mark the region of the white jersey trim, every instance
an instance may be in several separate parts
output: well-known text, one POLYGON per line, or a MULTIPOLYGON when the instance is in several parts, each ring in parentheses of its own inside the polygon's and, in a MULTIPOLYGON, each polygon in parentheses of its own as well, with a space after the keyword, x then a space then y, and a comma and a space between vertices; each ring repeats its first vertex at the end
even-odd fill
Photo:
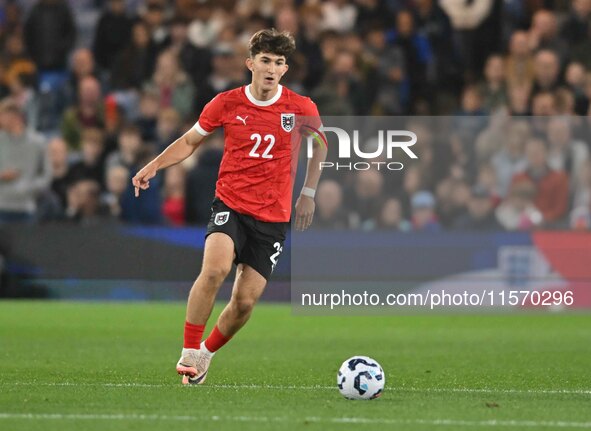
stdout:
POLYGON ((199 121, 197 121, 193 127, 197 132, 203 136, 207 136, 211 134, 213 132, 209 132, 202 128, 202 127, 199 123, 199 121))
POLYGON ((275 103, 281 97, 282 91, 282 85, 278 85, 277 93, 270 99, 265 101, 261 101, 255 98, 252 94, 250 90, 250 84, 246 86, 245 91, 246 96, 250 102, 257 106, 269 106, 275 103))

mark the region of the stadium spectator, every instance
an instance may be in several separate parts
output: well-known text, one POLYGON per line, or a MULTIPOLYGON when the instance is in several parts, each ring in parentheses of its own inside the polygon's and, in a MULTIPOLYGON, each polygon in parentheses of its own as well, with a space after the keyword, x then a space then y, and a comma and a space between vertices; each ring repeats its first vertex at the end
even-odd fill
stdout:
MULTIPOLYGON (((439 153, 436 148, 444 145, 436 140, 439 139, 433 134, 432 125, 427 123, 428 120, 423 121, 419 120, 417 121, 408 121, 407 126, 408 130, 412 130, 417 135, 417 142, 413 148, 420 157, 415 163, 419 170, 421 179, 420 183, 422 188, 431 190, 435 187, 436 183, 448 173, 446 169, 448 156, 439 148, 439 153)), ((398 189, 398 184, 394 181, 398 175, 387 175, 394 178, 387 181, 389 185, 398 189)))
MULTIPOLYGON (((319 41, 321 36, 322 26, 322 13, 320 5, 306 4, 300 7, 299 14, 302 29, 298 36, 296 43, 298 50, 306 60, 306 74, 302 83, 307 90, 311 90, 319 84, 325 69, 325 65, 319 41)), ((255 31, 265 26, 264 25, 257 28, 255 31)), ((253 35, 254 32, 248 33, 253 35)))
POLYGON ((15 1, 3 2, 2 18, 0 25, 0 45, 4 44, 7 37, 17 34, 22 34, 23 30, 23 5, 15 1))
POLYGON ((461 60, 465 79, 469 82, 473 82, 480 74, 485 60, 494 49, 496 44, 494 35, 490 33, 484 37, 480 37, 486 29, 486 21, 493 11, 493 0, 470 1, 460 0, 440 0, 439 3, 441 7, 449 17, 454 31, 454 36, 457 46, 457 52, 461 60), (490 42, 482 43, 489 37, 490 42))
POLYGON ((571 47, 570 52, 570 60, 578 62, 584 65, 584 66, 588 71, 591 67, 591 25, 588 29, 588 35, 581 41, 575 45, 571 47))
POLYGON ((418 0, 414 2, 416 8, 414 12, 417 31, 425 36, 429 42, 433 55, 433 69, 434 79, 437 84, 438 92, 445 93, 457 94, 461 89, 462 76, 458 56, 455 54, 454 49, 450 19, 441 8, 436 0, 418 0))
POLYGON ((178 138, 181 134, 181 119, 177 111, 173 108, 165 108, 159 112, 156 127, 156 138, 155 142, 157 151, 160 152, 166 148, 169 144, 178 138))
POLYGON ((480 185, 477 185, 472 188, 470 197, 467 203, 467 212, 457 218, 453 224, 454 229, 466 230, 489 231, 502 229, 497 221, 494 210, 493 201, 493 197, 485 187, 480 185))
POLYGON ((357 12, 355 26, 355 30, 363 34, 377 27, 383 28, 387 25, 390 12, 384 1, 376 0, 356 0, 357 12))
POLYGON ((533 95, 546 91, 553 91, 557 89, 561 83, 559 79, 560 77, 560 61, 556 52, 546 49, 537 52, 534 58, 534 78, 532 92, 533 95))
POLYGON ((7 102, 15 104, 25 116, 25 120, 28 128, 32 130, 36 130, 38 126, 39 114, 39 100, 34 89, 33 76, 25 73, 19 73, 19 74, 7 76, 7 81, 9 93, 4 100, 7 102))
POLYGON ((146 0, 144 9, 141 15, 142 20, 147 24, 151 39, 156 49, 156 52, 159 53, 165 49, 170 42, 170 34, 169 29, 166 24, 167 10, 166 0, 146 0))
POLYGON ((474 187, 479 187, 484 189, 488 194, 492 203, 493 207, 498 206, 502 199, 499 190, 499 186, 495 168, 493 166, 491 163, 485 163, 479 166, 474 187))
POLYGON ((299 31, 299 19, 296 11, 293 7, 289 6, 280 6, 274 16, 275 20, 275 26, 278 31, 286 31, 293 35, 295 39, 297 38, 299 31))
POLYGON ((499 109, 489 117, 488 125, 477 137, 475 143, 475 157, 478 164, 489 162, 492 157, 499 151, 499 143, 502 143, 506 141, 508 127, 511 122, 511 118, 507 115, 506 108, 499 109))
POLYGON ((591 159, 588 159, 582 166, 579 172, 579 176, 573 180, 575 185, 574 190, 573 207, 587 207, 591 208, 591 159))
POLYGON ((4 69, 3 84, 8 87, 17 76, 21 76, 31 83, 35 83, 37 76, 37 66, 29 56, 26 51, 22 34, 19 33, 7 34, 4 46, 4 51, 2 57, 2 62, 4 69))
POLYGON ((106 177, 106 191, 101 196, 101 203, 108 211, 111 217, 118 219, 121 217, 121 200, 125 190, 130 186, 128 184, 130 176, 129 170, 123 166, 119 165, 114 165, 107 170, 106 177))
POLYGON ((591 18, 591 1, 587 0, 572 0, 571 9, 566 19, 561 26, 561 37, 571 46, 575 45, 583 41, 588 36, 589 26, 589 21, 591 18))
POLYGON ((515 31, 511 36, 509 44, 509 53, 506 58, 506 73, 508 85, 512 88, 529 88, 533 85, 534 75, 534 63, 532 53, 529 45, 528 34, 524 31, 515 31))
POLYGON ((111 81, 112 88, 118 90, 141 89, 142 85, 152 74, 154 67, 156 55, 156 49, 150 38, 149 30, 146 24, 141 21, 137 21, 133 26, 131 39, 127 46, 114 57, 112 68, 111 81))
POLYGON ((185 72, 179 67, 178 58, 173 51, 164 51, 158 58, 156 67, 152 79, 145 87, 145 91, 153 92, 159 95, 159 108, 162 109, 172 107, 180 114, 183 119, 187 119, 191 113, 194 101, 195 89, 185 72))
MULTIPOLYGON (((558 113, 556 95, 555 93, 548 91, 544 91, 538 93, 533 96, 531 106, 532 115, 537 117, 548 116, 556 115, 558 113)), ((534 122, 534 124, 541 123, 545 124, 547 121, 547 119, 540 119, 540 122, 534 122)))
POLYGON ((587 100, 587 111, 585 114, 589 119, 589 117, 591 113, 591 73, 587 73, 585 77, 585 86, 584 88, 585 96, 587 100))
POLYGON ((586 75, 585 67, 580 63, 576 62, 572 62, 567 65, 565 73, 565 82, 567 86, 573 93, 575 100, 575 111, 577 115, 586 115, 589 103, 585 93, 585 87, 586 75))
POLYGON ((581 168, 579 172, 579 176, 575 178, 574 185, 575 183, 573 202, 573 208, 570 215, 570 227, 574 229, 591 229, 591 160, 588 159, 581 168))
POLYGON ((175 226, 181 226, 185 224, 186 211, 185 206, 186 201, 185 194, 185 183, 186 173, 185 168, 181 165, 176 165, 165 171, 164 178, 164 194, 162 210, 163 215, 168 224, 175 226))
POLYGON ((304 82, 307 74, 307 59, 300 53, 295 52, 290 58, 290 64, 288 70, 282 79, 283 85, 299 93, 306 93, 307 91, 304 86, 304 82))
POLYGON ((97 65, 105 71, 110 71, 114 61, 119 53, 127 46, 131 37, 132 23, 131 18, 127 16, 125 5, 125 0, 108 0, 106 7, 100 17, 95 30, 94 40, 92 50, 96 59, 97 65))
POLYGON ((324 64, 328 66, 328 65, 333 63, 337 54, 340 50, 342 46, 340 37, 337 32, 331 31, 323 31, 320 36, 319 41, 320 48, 324 64))
MULTIPOLYGON (((137 224, 148 224, 153 225, 162 224, 163 220, 160 190, 160 178, 158 177, 151 180, 151 186, 148 193, 144 193, 141 200, 134 197, 133 187, 127 187, 121 197, 121 220, 128 223, 137 224)), ((143 163, 138 163, 129 172, 136 172, 139 167, 143 163)), ((128 178, 128 185, 132 179, 128 178)))
POLYGON ((415 27, 414 18, 410 11, 406 10, 402 10, 396 14, 396 25, 395 30, 390 31, 387 36, 388 40, 393 46, 398 47, 404 59, 405 75, 408 87, 408 94, 406 99, 402 104, 407 107, 406 111, 413 113, 416 111, 416 106, 419 101, 430 100, 429 69, 432 65, 433 59, 430 45, 428 39, 416 31, 415 27))
POLYGON ((103 188, 104 180, 103 154, 104 150, 104 135, 100 129, 92 128, 88 128, 82 130, 81 139, 81 150, 82 156, 81 160, 72 164, 69 169, 68 176, 68 182, 73 183, 83 180, 92 180, 97 183, 103 188))
POLYGON ((511 187, 521 183, 531 183, 534 188, 534 203, 536 207, 542 214, 544 225, 551 226, 560 220, 567 213, 569 194, 569 183, 567 175, 564 172, 552 170, 548 165, 548 151, 545 143, 542 139, 531 137, 526 144, 526 152, 527 166, 525 171, 514 176, 511 187))
POLYGON ((323 112, 323 115, 352 115, 364 112, 365 104, 365 98, 363 84, 360 80, 354 55, 348 51, 343 50, 338 52, 335 56, 331 66, 321 84, 312 92, 312 97, 318 106, 319 112, 323 112))
POLYGON ((438 215, 438 220, 441 225, 446 228, 451 228, 456 220, 462 217, 464 217, 467 212, 467 208, 470 197, 470 187, 467 181, 459 179, 451 179, 447 187, 446 193, 441 196, 438 196, 439 200, 438 215))
POLYGON ((68 105, 75 105, 78 101, 78 90, 80 82, 87 77, 94 77, 98 79, 98 77, 95 72, 95 61, 91 50, 86 48, 78 48, 72 55, 72 61, 69 79, 66 88, 66 101, 68 105))
POLYGON ((420 167, 416 163, 405 168, 403 172, 402 195, 401 199, 404 212, 405 215, 410 215, 411 211, 411 203, 410 201, 412 196, 419 191, 425 188, 424 181, 420 167))
POLYGON ((68 178, 69 168, 68 151, 68 147, 65 141, 61 137, 57 137, 50 140, 48 146, 48 155, 51 173, 51 178, 50 189, 57 198, 59 202, 62 211, 66 208, 67 200, 68 178))
POLYGON ((401 96, 403 90, 403 83, 405 78, 404 59, 402 51, 397 47, 387 45, 386 40, 386 34, 382 28, 374 28, 369 30, 366 39, 367 47, 371 57, 372 65, 375 69, 376 79, 368 81, 368 91, 370 100, 376 100, 372 110, 377 113, 385 115, 390 115, 401 114, 403 111, 401 96))
POLYGON ((591 212, 588 207, 576 207, 571 211, 570 218, 570 228, 574 230, 587 230, 591 229, 591 212))
POLYGON ((323 25, 325 30, 333 30, 339 33, 345 33, 353 30, 356 20, 358 12, 357 8, 347 0, 328 0, 321 3, 323 20, 322 18, 323 25))
POLYGON ((326 229, 347 229, 349 222, 347 213, 343 207, 343 191, 341 186, 336 180, 326 179, 320 182, 317 189, 316 208, 316 213, 312 225, 313 228, 326 229))
POLYGON ((225 44, 219 44, 214 47, 212 51, 213 56, 212 63, 212 72, 209 76, 206 83, 201 86, 197 102, 197 110, 200 111, 208 100, 214 97, 218 93, 239 86, 243 84, 243 77, 238 78, 235 69, 237 56, 233 46, 227 43, 225 44))
POLYGON ((207 224, 211 214, 211 203, 214 197, 215 186, 223 152, 223 141, 216 137, 210 137, 206 145, 201 149, 197 163, 188 173, 187 177, 186 194, 186 219, 188 223, 195 224, 207 224))
POLYGON ((483 101, 483 107, 485 111, 492 113, 496 110, 507 105, 507 89, 505 79, 505 72, 506 68, 504 60, 501 55, 492 55, 487 59, 484 72, 485 81, 480 86, 480 90, 483 101))
POLYGON ((107 158, 105 163, 107 169, 111 168, 112 166, 119 165, 123 166, 131 170, 145 158, 147 150, 142 141, 140 130, 136 127, 132 125, 128 125, 122 129, 118 137, 118 149, 110 154, 107 158))
POLYGON ((431 193, 423 190, 416 193, 412 196, 411 201, 412 215, 411 220, 412 226, 414 231, 435 232, 440 231, 440 226, 435 213, 435 199, 431 193))
POLYGON ((509 126, 507 137, 503 142, 500 150, 492 157, 491 162, 496 174, 499 193, 501 197, 505 197, 509 190, 512 179, 518 173, 524 171, 526 167, 525 150, 525 143, 530 135, 530 127, 527 121, 513 121, 509 126))
POLYGON ((508 107, 509 112, 513 117, 530 115, 530 106, 529 102, 530 94, 530 88, 524 86, 522 87, 514 86, 509 88, 508 96, 509 100, 508 107))
POLYGON ((403 232, 407 232, 413 229, 410 222, 403 217, 403 212, 400 200, 396 198, 388 198, 383 204, 379 214, 375 228, 382 230, 393 230, 403 232))
POLYGON ((476 149, 474 143, 479 135, 487 125, 488 119, 482 105, 482 98, 478 89, 475 85, 470 85, 465 88, 462 95, 461 104, 461 109, 457 112, 453 121, 454 137, 451 142, 454 153, 456 163, 464 169, 468 175, 474 173, 473 170, 477 167, 476 158, 476 149))
POLYGON ((168 49, 179 59, 180 66, 192 81, 197 88, 204 83, 211 72, 211 67, 212 56, 210 49, 199 48, 190 43, 188 36, 188 24, 184 19, 177 17, 171 23, 170 33, 171 43, 168 49))
MULTIPOLYGON (((225 24, 223 17, 215 13, 212 3, 207 2, 196 7, 193 19, 188 29, 188 36, 192 44, 200 48, 212 48, 225 24)), ((260 14, 267 18, 271 16, 274 10, 272 5, 268 4, 258 4, 260 9, 264 8, 267 10, 257 10, 260 14)))
POLYGON ((61 123, 61 129, 62 135, 72 150, 79 150, 81 134, 84 128, 97 128, 102 129, 104 126, 104 104, 102 98, 100 85, 97 79, 91 76, 87 76, 80 81, 78 89, 78 103, 65 111, 61 123))
POLYGON ((23 115, 16 105, 4 103, 0 108, 0 223, 15 222, 30 222, 34 220, 37 205, 36 200, 39 194, 48 188, 51 175, 49 161, 46 155, 45 144, 43 137, 26 128, 25 120, 23 115))
POLYGON ((556 103, 557 114, 563 116, 575 116, 576 102, 574 93, 568 88, 562 86, 555 91, 556 103))
POLYGON ((69 186, 67 196, 67 206, 65 214, 66 220, 79 224, 86 225, 93 225, 105 222, 109 215, 107 208, 101 205, 100 196, 100 186, 97 182, 88 179, 84 179, 73 183, 69 186))
POLYGON ((62 72, 66 69, 68 56, 76 41, 76 28, 70 7, 65 0, 39 0, 31 10, 25 23, 24 31, 27 49, 41 73, 55 71, 62 72))
POLYGON ((556 171, 564 171, 571 178, 576 181, 571 181, 571 189, 573 190, 577 180, 580 176, 581 170, 589 158, 589 150, 585 143, 573 138, 572 125, 568 117, 554 117, 549 120, 547 131, 547 136, 549 144, 548 157, 548 164, 550 168, 556 171))
POLYGON ((558 26, 558 21, 555 13, 546 9, 541 9, 534 13, 531 26, 529 30, 529 43, 531 49, 539 52, 544 51, 550 51, 556 53, 559 58, 559 64, 564 64, 569 52, 569 47, 565 40, 560 38, 558 26))
POLYGON ((543 215, 536 207, 534 203, 534 198, 536 194, 535 184, 528 182, 517 182, 512 185, 509 195, 506 200, 497 207, 495 214, 500 225, 505 229, 510 231, 517 230, 530 230, 541 225, 543 221, 543 215))
POLYGON ((143 91, 141 94, 139 104, 139 111, 135 117, 134 124, 140 129, 142 140, 146 142, 157 142, 157 128, 159 108, 160 99, 158 94, 153 91, 143 91))
POLYGON ((363 223, 373 219, 374 220, 379 216, 384 194, 384 179, 381 173, 376 170, 364 170, 355 173, 354 182, 352 192, 348 197, 350 201, 346 204, 352 212, 351 223, 353 227, 361 227, 363 223))

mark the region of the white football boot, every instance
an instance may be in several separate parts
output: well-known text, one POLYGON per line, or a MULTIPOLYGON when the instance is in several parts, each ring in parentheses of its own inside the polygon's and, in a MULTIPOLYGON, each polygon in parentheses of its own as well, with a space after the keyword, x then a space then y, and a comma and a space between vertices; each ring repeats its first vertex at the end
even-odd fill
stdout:
POLYGON ((181 357, 178 362, 176 368, 178 374, 183 376, 182 379, 182 384, 203 384, 205 381, 210 363, 214 355, 214 353, 207 350, 203 341, 199 350, 195 349, 183 349, 181 357))

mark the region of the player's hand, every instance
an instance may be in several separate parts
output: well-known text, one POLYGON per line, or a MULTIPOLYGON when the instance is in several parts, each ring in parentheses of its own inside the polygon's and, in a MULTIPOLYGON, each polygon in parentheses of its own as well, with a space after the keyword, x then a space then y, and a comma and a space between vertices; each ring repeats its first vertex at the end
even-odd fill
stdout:
POLYGON ((150 163, 138 172, 132 179, 132 183, 135 189, 135 197, 139 197, 140 190, 145 190, 149 188, 149 180, 156 176, 157 168, 150 163))
POLYGON ((296 212, 296 230, 302 231, 306 230, 310 226, 312 222, 315 209, 315 203, 313 198, 306 196, 300 195, 296 202, 295 208, 296 212))

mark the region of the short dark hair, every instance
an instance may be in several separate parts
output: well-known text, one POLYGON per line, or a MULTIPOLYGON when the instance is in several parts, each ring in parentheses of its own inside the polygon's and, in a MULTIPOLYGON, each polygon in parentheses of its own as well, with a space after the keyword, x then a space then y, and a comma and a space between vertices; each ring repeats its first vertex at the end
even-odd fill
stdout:
POLYGON ((287 32, 280 32, 273 28, 271 29, 264 29, 257 32, 252 36, 249 42, 249 55, 253 58, 261 52, 273 54, 286 57, 286 60, 295 50, 295 41, 292 35, 287 32))

